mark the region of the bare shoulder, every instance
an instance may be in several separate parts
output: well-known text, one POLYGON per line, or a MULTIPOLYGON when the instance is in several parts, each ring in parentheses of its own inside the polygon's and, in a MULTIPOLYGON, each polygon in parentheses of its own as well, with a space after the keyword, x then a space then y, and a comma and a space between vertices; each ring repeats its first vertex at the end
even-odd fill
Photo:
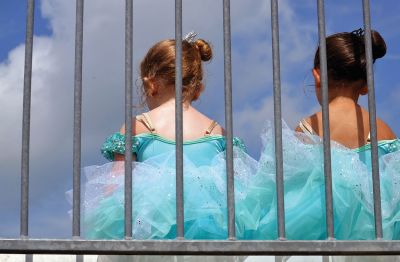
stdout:
POLYGON ((300 124, 301 122, 305 122, 307 123, 314 128, 312 123, 316 121, 313 121, 317 119, 317 114, 318 113, 314 114, 310 116, 304 118, 300 120, 299 120, 298 124, 295 129, 296 132, 304 132, 302 128, 301 129, 300 124))
POLYGON ((203 118, 204 124, 202 124, 205 128, 203 129, 211 132, 208 134, 215 135, 225 135, 225 131, 223 127, 217 122, 216 121, 209 118, 205 116, 204 115, 204 120, 203 118))
POLYGON ((135 117, 135 121, 133 121, 133 125, 132 129, 133 135, 137 135, 145 133, 149 133, 150 131, 146 125, 140 119, 140 118, 135 117))
POLYGON ((193 123, 191 123, 197 126, 196 130, 197 129, 202 132, 206 131, 206 130, 211 132, 208 134, 215 135, 225 135, 225 131, 221 125, 213 119, 194 108, 193 109, 193 123))
MULTIPOLYGON (((148 133, 149 131, 145 125, 139 120, 136 117, 132 119, 132 135, 136 135, 144 133, 148 133)), ((125 125, 124 123, 121 127, 119 132, 123 135, 125 135, 126 131, 125 129, 125 125)))
POLYGON ((211 125, 215 125, 212 129, 211 134, 216 135, 226 135, 226 131, 225 130, 219 123, 214 120, 211 119, 207 117, 207 122, 211 124, 209 124, 210 126, 208 127, 211 127, 211 125))
POLYGON ((397 137, 396 135, 390 127, 382 120, 378 118, 377 120, 378 140, 389 140, 396 139, 397 137))
POLYGON ((225 130, 222 126, 221 127, 218 123, 216 127, 215 127, 211 133, 211 134, 220 135, 225 135, 225 130))

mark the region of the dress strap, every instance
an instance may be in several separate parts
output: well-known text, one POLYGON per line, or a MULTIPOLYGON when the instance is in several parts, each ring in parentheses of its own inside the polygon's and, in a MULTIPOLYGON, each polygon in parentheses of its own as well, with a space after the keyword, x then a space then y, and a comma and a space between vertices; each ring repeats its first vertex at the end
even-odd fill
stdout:
POLYGON ((156 133, 156 131, 152 123, 151 119, 147 113, 142 113, 142 114, 137 116, 136 119, 145 125, 146 128, 152 133, 156 133))
POLYGON ((304 119, 303 119, 299 122, 299 126, 301 130, 305 133, 312 135, 315 135, 315 133, 312 128, 310 124, 304 119))
POLYGON ((205 135, 209 135, 211 134, 213 130, 218 124, 215 120, 213 120, 210 125, 205 132, 205 135))

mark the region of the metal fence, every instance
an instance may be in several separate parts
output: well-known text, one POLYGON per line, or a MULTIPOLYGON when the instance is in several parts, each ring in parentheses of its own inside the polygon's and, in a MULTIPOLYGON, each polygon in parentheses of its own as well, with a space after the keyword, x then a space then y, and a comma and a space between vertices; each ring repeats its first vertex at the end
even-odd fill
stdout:
MULTIPOLYGON (((320 67, 322 78, 322 99, 324 162, 326 202, 326 211, 327 239, 320 241, 294 241, 285 239, 285 230, 282 135, 279 41, 278 0, 271 0, 272 49, 273 59, 273 80, 276 168, 278 219, 278 239, 273 241, 238 241, 235 237, 234 182, 233 153, 231 46, 230 0, 223 0, 224 67, 225 93, 226 150, 228 221, 228 239, 224 240, 202 241, 184 240, 183 180, 182 85, 182 0, 175 0, 176 79, 176 162, 177 236, 176 240, 132 240, 132 155, 130 151, 132 140, 126 135, 125 168, 125 240, 82 240, 80 235, 81 125, 82 86, 83 18, 84 0, 76 0, 75 76, 74 103, 73 170, 73 214, 72 239, 65 240, 55 239, 30 239, 28 234, 29 180, 30 103, 31 99, 32 59, 34 13, 35 0, 28 0, 27 15, 23 108, 21 183, 21 202, 20 239, 0 239, 0 253, 45 254, 96 254, 175 255, 319 255, 400 255, 400 241, 382 241, 382 227, 377 140, 376 118, 371 39, 370 4, 369 0, 362 0, 367 60, 368 101, 370 122, 372 153, 372 166, 376 240, 366 241, 335 241, 332 200, 332 184, 328 103, 328 87, 325 33, 324 0, 317 0, 319 41, 320 47, 320 67)), ((133 72, 132 68, 133 48, 133 0, 126 0, 125 37, 125 117, 126 134, 132 133, 132 86, 133 72)), ((31 261, 33 256, 27 255, 26 260, 31 261)), ((82 261, 82 257, 77 256, 77 261, 82 261)))

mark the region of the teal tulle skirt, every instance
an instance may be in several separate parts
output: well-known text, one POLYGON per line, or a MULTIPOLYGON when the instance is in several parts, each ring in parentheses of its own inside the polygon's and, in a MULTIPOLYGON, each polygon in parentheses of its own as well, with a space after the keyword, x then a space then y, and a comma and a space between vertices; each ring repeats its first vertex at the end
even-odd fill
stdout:
MULTIPOLYGON (((176 162, 174 153, 167 155, 160 155, 144 162, 135 162, 133 169, 133 239, 174 239, 176 235, 176 210, 175 169, 169 165, 176 162)), ((195 167, 189 160, 184 159, 184 216, 185 238, 190 239, 227 239, 227 218, 225 162, 223 154, 215 158, 214 163, 210 166, 195 167)), ((90 239, 123 239, 124 233, 124 162, 113 162, 100 166, 85 167, 84 172, 88 180, 84 187, 83 199, 83 217, 85 236, 90 239)), ((264 195, 267 191, 259 186, 257 179, 263 177, 256 174, 257 162, 248 157, 243 151, 236 151, 236 154, 244 154, 239 158, 242 163, 237 162, 245 171, 246 176, 237 175, 235 179, 236 219, 236 226, 237 234, 248 239, 260 239, 259 220, 260 214, 265 214, 269 211, 263 205, 264 200, 271 197, 264 195), (252 179, 246 175, 251 173, 252 179)))
MULTIPOLYGON (((323 165, 322 144, 319 138, 293 132, 285 126, 283 132, 285 215, 286 238, 296 240, 319 240, 326 239, 325 209, 325 195, 323 165)), ((277 226, 274 140, 272 127, 268 125, 262 135, 263 147, 260 160, 256 161, 240 149, 235 149, 234 155, 235 213, 235 221, 237 239, 250 240, 270 240, 277 239, 277 226)), ((174 152, 153 157, 144 162, 133 162, 133 239, 174 239, 176 235, 176 222, 175 159, 174 152)), ((333 201, 334 213, 335 238, 354 240, 374 239, 374 221, 371 173, 366 164, 361 161, 357 153, 338 144, 332 143, 333 201)), ((198 167, 184 156, 184 226, 186 239, 227 239, 227 216, 225 154, 221 153, 215 157, 211 165, 198 167)), ((87 181, 83 188, 83 202, 82 206, 84 234, 89 239, 124 239, 124 173, 123 162, 112 162, 101 166, 90 166, 83 169, 87 181)), ((400 239, 400 151, 381 156, 381 197, 384 239, 400 239)))
MULTIPOLYGON (((320 137, 294 132, 284 125, 283 134, 284 183, 286 235, 287 239, 314 240, 327 239, 325 216, 325 194, 323 156, 323 146, 320 137)), ((369 169, 370 164, 361 161, 357 152, 331 141, 333 206, 334 220, 334 230, 335 238, 341 240, 366 240, 375 238, 372 184, 372 175, 369 169)), ((400 180, 400 150, 380 157, 380 166, 381 198, 384 239, 400 239, 400 193, 398 189, 400 180)), ((267 176, 275 174, 273 128, 269 124, 262 136, 264 149, 260 161, 259 172, 267 176)), ((276 198, 271 203, 271 217, 276 217, 276 198)))

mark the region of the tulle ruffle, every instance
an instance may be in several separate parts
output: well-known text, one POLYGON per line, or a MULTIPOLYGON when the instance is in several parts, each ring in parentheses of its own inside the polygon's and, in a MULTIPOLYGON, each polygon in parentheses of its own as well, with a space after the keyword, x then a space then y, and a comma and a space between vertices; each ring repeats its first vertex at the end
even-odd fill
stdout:
MULTIPOLYGON (((284 122, 283 133, 284 185, 285 203, 285 217, 286 235, 288 239, 326 239, 325 201, 323 147, 321 138, 294 132, 287 127, 284 122)), ((336 239, 361 240, 375 239, 372 183, 372 175, 367 164, 361 161, 357 152, 331 141, 332 173, 333 208, 335 235, 336 239)), ((384 239, 400 239, 400 205, 400 193, 398 189, 400 180, 400 150, 380 157, 380 166, 381 198, 384 239)), ((259 172, 266 176, 270 174, 275 174, 275 164, 274 137, 272 125, 268 123, 266 128, 262 135, 263 149, 260 160, 260 167, 259 172)), ((276 216, 276 199, 271 202, 270 218, 276 216)))
MULTIPOLYGON (((326 239, 324 174, 323 169, 323 148, 320 138, 293 132, 284 123, 283 132, 284 181, 286 239, 307 240, 326 239)), ((268 124, 262 135, 263 147, 260 160, 256 161, 240 149, 236 148, 234 153, 235 203, 236 235, 238 239, 260 239, 271 240, 277 238, 274 135, 272 126, 268 124)), ((155 156, 143 162, 133 162, 133 239, 172 239, 176 238, 175 152, 155 156)), ((360 160, 358 154, 354 151, 332 142, 332 168, 335 239, 375 239, 371 172, 367 165, 360 160)), ((184 156, 184 223, 186 239, 227 239, 227 213, 225 156, 222 152, 214 158, 211 165, 198 167, 184 156)), ((85 236, 90 239, 122 239, 124 235, 124 173, 123 162, 114 162, 99 166, 94 166, 83 168, 87 181, 83 188, 83 220, 85 236)), ((400 150, 380 158, 381 199, 384 239, 400 239, 400 192, 398 188, 400 181, 400 150)))
MULTIPOLYGON (((133 162, 133 238, 138 239, 174 239, 176 235, 176 212, 175 169, 173 165, 176 156, 172 153, 160 155, 144 162, 133 162)), ((184 157, 184 215, 185 239, 227 239, 227 218, 225 158, 223 153, 215 157, 212 165, 197 167, 184 157)), ((123 162, 114 162, 99 166, 84 167, 84 173, 87 178, 87 182, 83 189, 83 217, 85 236, 90 239, 119 239, 124 237, 124 173, 123 162)), ((264 231, 261 227, 260 220, 268 211, 266 201, 271 200, 269 189, 261 184, 266 181, 261 174, 257 174, 258 163, 252 159, 241 150, 235 150, 235 184, 236 232, 239 239, 264 239, 264 231)))

